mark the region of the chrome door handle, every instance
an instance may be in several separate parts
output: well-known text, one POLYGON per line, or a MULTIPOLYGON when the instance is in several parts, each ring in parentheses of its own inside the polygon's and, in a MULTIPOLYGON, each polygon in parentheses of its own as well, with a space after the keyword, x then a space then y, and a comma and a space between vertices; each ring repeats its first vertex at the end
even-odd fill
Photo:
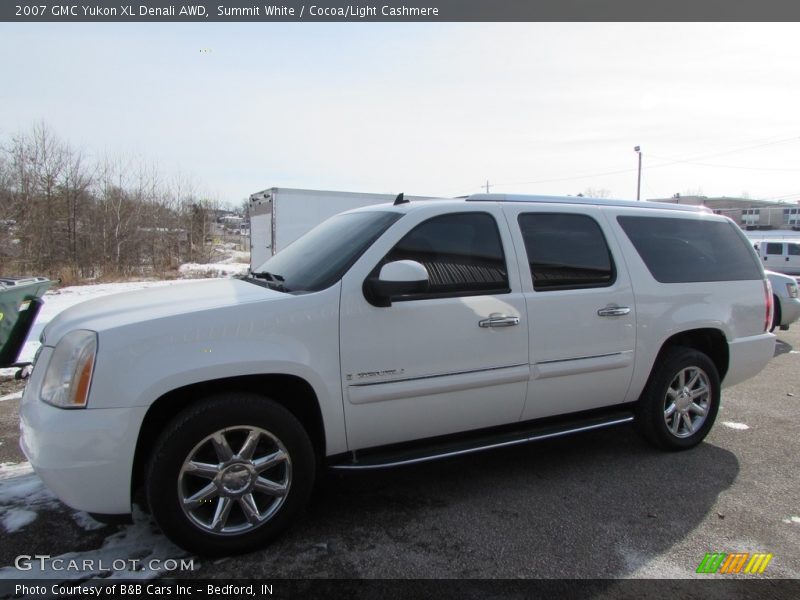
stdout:
POLYGON ((629 314, 632 310, 628 307, 614 306, 608 306, 597 311, 598 316, 605 317, 619 316, 623 316, 629 314))
POLYGON ((520 321, 519 317, 511 316, 490 316, 490 318, 479 321, 479 327, 483 328, 496 327, 507 327, 519 325, 520 321))

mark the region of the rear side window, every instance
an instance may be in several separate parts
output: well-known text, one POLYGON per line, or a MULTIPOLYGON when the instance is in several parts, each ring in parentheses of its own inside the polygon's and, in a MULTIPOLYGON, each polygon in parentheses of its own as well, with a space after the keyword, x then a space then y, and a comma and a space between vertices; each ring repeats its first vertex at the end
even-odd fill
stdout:
POLYGON ((525 245, 535 291, 542 291, 610 286, 615 279, 614 263, 602 232, 595 220, 585 215, 542 213, 527 213, 520 215, 518 219, 525 245))
POLYGON ((766 243, 766 254, 771 255, 783 255, 783 243, 766 243))
POLYGON ((656 280, 664 283, 727 281, 763 279, 761 267, 744 235, 732 223, 720 221, 670 218, 619 216, 617 220, 656 280))
POLYGON ((794 256, 800 256, 800 245, 798 244, 790 244, 792 243, 788 244, 788 254, 794 256))

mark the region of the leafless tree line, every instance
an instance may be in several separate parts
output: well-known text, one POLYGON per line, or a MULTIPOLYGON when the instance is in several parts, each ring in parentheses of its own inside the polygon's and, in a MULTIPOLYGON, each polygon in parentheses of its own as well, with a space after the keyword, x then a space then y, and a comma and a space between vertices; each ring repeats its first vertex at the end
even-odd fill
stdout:
POLYGON ((210 252, 208 237, 213 207, 209 201, 201 201, 192 183, 181 179, 165 180, 158 170, 139 161, 119 158, 88 159, 85 154, 59 139, 44 125, 36 125, 28 132, 0 141, 0 275, 27 274, 72 280, 167 274, 184 261, 205 262, 210 252))

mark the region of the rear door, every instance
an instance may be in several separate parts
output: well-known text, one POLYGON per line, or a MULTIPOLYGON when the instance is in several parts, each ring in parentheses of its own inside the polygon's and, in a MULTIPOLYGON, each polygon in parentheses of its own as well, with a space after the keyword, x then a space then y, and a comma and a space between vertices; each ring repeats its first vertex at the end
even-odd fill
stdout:
POLYGON ((528 317, 529 345, 531 375, 523 418, 529 419, 596 408, 624 402, 632 376, 634 363, 636 308, 627 270, 614 239, 597 207, 507 205, 505 209, 517 250, 528 317))

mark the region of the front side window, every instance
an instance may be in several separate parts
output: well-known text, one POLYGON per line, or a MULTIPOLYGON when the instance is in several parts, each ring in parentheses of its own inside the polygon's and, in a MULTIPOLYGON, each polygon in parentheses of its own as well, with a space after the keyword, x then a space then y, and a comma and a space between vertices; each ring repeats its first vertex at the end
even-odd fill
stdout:
POLYGON ((766 253, 769 255, 783 255, 783 243, 767 243, 766 253))
POLYGON ((503 293, 509 293, 509 280, 503 248, 495 219, 487 213, 458 213, 434 217, 418 225, 398 242, 375 269, 372 276, 377 276, 383 264, 399 260, 413 260, 422 264, 428 270, 429 284, 427 292, 401 297, 396 300, 409 300, 427 297, 447 297, 503 293))
POLYGON ((612 258, 604 236, 597 222, 586 215, 570 214, 533 213, 520 215, 518 219, 525 245, 535 291, 541 291, 611 286, 615 279, 615 270, 612 258))

